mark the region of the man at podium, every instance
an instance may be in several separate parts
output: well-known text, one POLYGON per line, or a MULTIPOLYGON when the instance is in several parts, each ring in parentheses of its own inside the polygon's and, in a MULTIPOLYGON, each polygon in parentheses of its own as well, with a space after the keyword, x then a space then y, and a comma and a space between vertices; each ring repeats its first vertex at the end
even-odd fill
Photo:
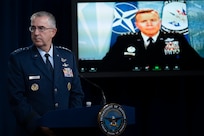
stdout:
POLYGON ((16 129, 15 136, 57 136, 49 127, 42 126, 41 123, 42 116, 46 113, 50 111, 55 111, 65 109, 77 108, 82 107, 83 100, 84 96, 84 92, 82 90, 80 79, 78 75, 77 67, 73 53, 69 49, 63 48, 65 47, 56 46, 52 43, 52 39, 55 35, 57 31, 55 17, 51 13, 44 11, 40 11, 35 13, 31 16, 31 25, 29 29, 31 33, 31 38, 33 42, 31 46, 23 48, 18 49, 11 53, 8 64, 8 81, 10 101, 11 109, 16 119, 16 129), (48 69, 46 66, 46 59, 44 55, 47 53, 48 55, 48 60, 50 61, 52 70, 48 69))

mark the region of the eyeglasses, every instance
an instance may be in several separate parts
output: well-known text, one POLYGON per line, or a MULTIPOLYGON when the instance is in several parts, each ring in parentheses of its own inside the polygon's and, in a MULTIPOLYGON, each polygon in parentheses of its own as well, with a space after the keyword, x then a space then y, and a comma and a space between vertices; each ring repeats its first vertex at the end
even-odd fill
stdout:
POLYGON ((36 26, 38 27, 34 26, 30 26, 29 29, 30 32, 32 32, 36 31, 37 28, 39 32, 43 32, 49 29, 55 29, 53 28, 47 28, 43 26, 36 26))

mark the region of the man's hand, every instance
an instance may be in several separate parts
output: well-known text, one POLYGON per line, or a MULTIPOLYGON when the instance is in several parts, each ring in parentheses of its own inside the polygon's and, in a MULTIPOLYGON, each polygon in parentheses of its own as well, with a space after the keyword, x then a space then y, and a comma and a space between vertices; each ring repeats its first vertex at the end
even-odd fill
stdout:
POLYGON ((50 128, 46 127, 39 127, 34 133, 32 136, 56 136, 52 130, 50 128))
POLYGON ((50 128, 46 127, 40 127, 41 130, 44 135, 45 133, 45 136, 56 136, 52 130, 50 128))

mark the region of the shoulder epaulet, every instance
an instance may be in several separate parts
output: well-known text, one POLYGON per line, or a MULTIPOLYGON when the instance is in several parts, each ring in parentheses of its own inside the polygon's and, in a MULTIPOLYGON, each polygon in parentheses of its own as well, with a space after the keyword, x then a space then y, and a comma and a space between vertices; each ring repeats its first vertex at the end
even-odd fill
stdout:
POLYGON ((177 32, 173 31, 166 31, 162 30, 163 33, 166 34, 177 34, 177 32))
POLYGON ((29 50, 29 47, 22 47, 24 48, 19 48, 13 51, 13 53, 18 53, 29 50))
POLYGON ((71 50, 65 47, 61 46, 56 46, 56 48, 65 50, 70 51, 71 51, 71 50))
POLYGON ((121 36, 126 35, 138 35, 138 32, 128 32, 126 33, 122 33, 120 34, 121 36))

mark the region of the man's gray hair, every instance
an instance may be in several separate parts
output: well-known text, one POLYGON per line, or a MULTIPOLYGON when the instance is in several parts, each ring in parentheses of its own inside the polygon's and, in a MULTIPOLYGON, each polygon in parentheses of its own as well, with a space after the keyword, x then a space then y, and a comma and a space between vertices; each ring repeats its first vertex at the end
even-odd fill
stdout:
POLYGON ((56 28, 56 20, 53 14, 50 13, 46 11, 41 11, 37 12, 31 15, 33 16, 30 17, 31 23, 33 19, 34 21, 34 18, 39 17, 46 16, 50 19, 48 19, 49 22, 47 23, 49 23, 51 27, 56 28))

